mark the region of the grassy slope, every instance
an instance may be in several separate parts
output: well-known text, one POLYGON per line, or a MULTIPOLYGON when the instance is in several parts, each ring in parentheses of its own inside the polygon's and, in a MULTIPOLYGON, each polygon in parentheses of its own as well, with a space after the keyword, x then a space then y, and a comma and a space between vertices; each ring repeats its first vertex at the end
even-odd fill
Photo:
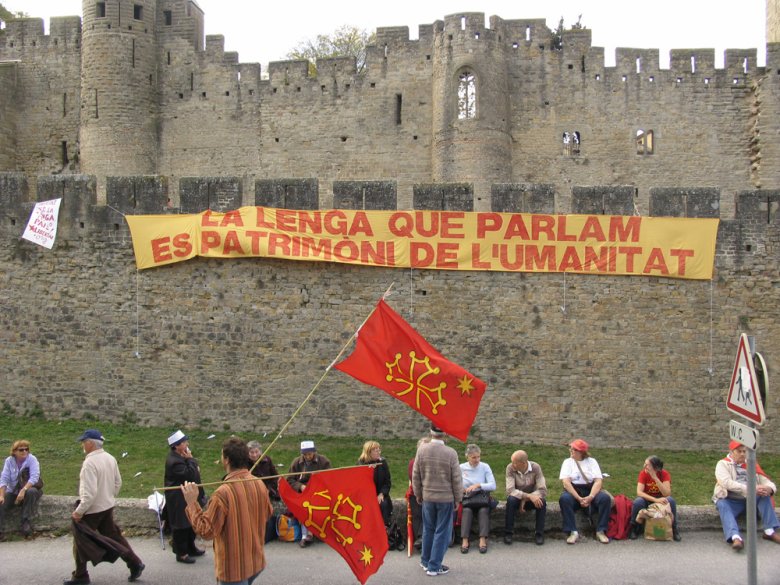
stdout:
MULTIPOLYGON (((76 495, 80 465, 83 457, 76 439, 85 428, 100 428, 107 440, 104 448, 118 458, 124 483, 120 496, 144 498, 162 484, 165 460, 167 452, 166 438, 174 429, 140 427, 128 424, 112 424, 95 421, 50 420, 0 415, 0 453, 6 456, 14 439, 25 438, 32 442, 32 451, 41 462, 46 494, 76 495)), ((269 454, 283 473, 298 453, 299 440, 314 439, 320 452, 327 456, 335 467, 355 465, 364 440, 375 438, 383 444, 383 454, 390 464, 393 481, 392 497, 402 497, 407 487, 407 465, 415 450, 416 440, 397 440, 385 441, 380 437, 358 437, 288 436, 278 441, 269 454)), ((709 505, 713 486, 715 462, 725 453, 717 452, 659 451, 654 453, 663 459, 673 478, 673 493, 680 504, 709 505)), ((490 465, 497 477, 499 499, 504 499, 503 474, 512 452, 519 447, 527 450, 531 458, 542 466, 547 478, 550 501, 556 501, 562 489, 557 478, 561 462, 569 454, 564 446, 543 446, 490 443, 480 443, 484 460, 490 465)), ((592 451, 603 471, 611 474, 604 484, 612 492, 634 496, 637 475, 648 452, 634 449, 599 449, 592 451)), ((191 449, 200 462, 203 482, 218 481, 224 473, 218 463, 221 442, 232 432, 207 429, 183 429, 190 437, 191 449)), ((772 478, 780 478, 780 455, 761 454, 760 458, 763 468, 772 478)), ((266 447, 274 437, 256 437, 246 433, 237 433, 247 440, 256 439, 266 447)), ((454 440, 450 442, 464 462, 464 444, 454 440)))

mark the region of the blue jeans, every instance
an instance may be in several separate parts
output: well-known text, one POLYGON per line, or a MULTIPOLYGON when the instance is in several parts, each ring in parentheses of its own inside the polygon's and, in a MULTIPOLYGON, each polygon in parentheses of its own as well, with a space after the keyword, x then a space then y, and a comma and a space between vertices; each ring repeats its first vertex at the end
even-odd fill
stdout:
POLYGON ((248 578, 241 581, 234 582, 230 582, 222 581, 217 580, 218 585, 251 585, 260 574, 261 571, 256 574, 248 578))
MULTIPOLYGON (((717 500, 716 504, 721 520, 724 536, 727 542, 731 542, 733 536, 739 536, 740 534, 737 518, 746 511, 747 500, 741 499, 724 498, 717 500)), ((764 529, 772 528, 776 530, 780 529, 780 524, 773 508, 771 498, 767 496, 757 496, 756 501, 756 505, 758 516, 761 520, 764 529)))
MULTIPOLYGON (((636 519, 638 514, 642 509, 646 509, 651 502, 641 497, 636 497, 633 502, 630 521, 632 525, 637 524, 636 519)), ((673 497, 669 496, 667 499, 669 503, 673 517, 673 522, 672 527, 675 532, 678 528, 677 517, 677 507, 676 502, 673 497)))
MULTIPOLYGON (((587 508, 582 508, 577 500, 568 492, 565 490, 559 499, 559 504, 562 516, 562 530, 568 534, 577 530, 575 515, 575 511, 581 509, 589 510, 587 508)), ((591 502, 589 512, 591 516, 596 515, 597 521, 596 531, 606 533, 608 526, 611 503, 610 497, 601 490, 591 502)))
POLYGON ((422 505, 423 527, 422 550, 421 562, 430 571, 437 571, 441 568, 443 559, 452 537, 454 502, 443 503, 424 501, 422 505))

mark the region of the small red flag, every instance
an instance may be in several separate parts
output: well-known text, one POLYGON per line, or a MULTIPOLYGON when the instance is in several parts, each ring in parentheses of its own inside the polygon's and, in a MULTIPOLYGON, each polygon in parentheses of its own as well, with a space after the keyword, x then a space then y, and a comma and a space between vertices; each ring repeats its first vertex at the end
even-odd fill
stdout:
POLYGON ((314 535, 328 544, 344 558, 362 585, 379 569, 388 550, 387 534, 377 500, 372 468, 368 466, 312 474, 303 492, 297 493, 286 480, 279 482, 279 491, 282 499, 294 516, 314 535))
POLYGON ((376 387, 402 401, 427 418, 448 434, 461 440, 466 441, 486 388, 486 383, 459 366, 447 360, 381 299, 375 310, 358 333, 356 346, 352 354, 334 367, 365 383, 376 387))

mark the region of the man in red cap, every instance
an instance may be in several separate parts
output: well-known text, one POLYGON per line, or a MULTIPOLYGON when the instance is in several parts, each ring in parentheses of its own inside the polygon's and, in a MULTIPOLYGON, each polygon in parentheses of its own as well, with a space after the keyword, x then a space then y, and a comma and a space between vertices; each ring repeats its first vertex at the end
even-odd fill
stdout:
MULTIPOLYGON (((713 498, 719 512, 725 539, 730 542, 733 550, 739 551, 744 548, 743 539, 740 533, 737 518, 746 511, 747 483, 747 475, 746 464, 747 448, 736 441, 729 443, 729 454, 717 463, 715 472, 716 482, 713 498)), ((763 471, 760 466, 756 464, 757 477, 756 498, 757 511, 764 527, 763 538, 780 544, 780 525, 774 509, 772 498, 776 491, 776 486, 763 471)))
POLYGON ((569 444, 570 457, 563 462, 559 477, 563 483, 564 490, 559 499, 559 504, 562 516, 563 531, 568 533, 567 544, 574 544, 578 541, 579 536, 576 525, 575 514, 576 510, 583 508, 589 510, 592 516, 597 517, 596 538, 601 544, 609 544, 609 539, 606 534, 611 506, 611 499, 608 494, 602 491, 602 480, 603 476, 597 461, 588 455, 589 446, 583 439, 576 439, 569 444))

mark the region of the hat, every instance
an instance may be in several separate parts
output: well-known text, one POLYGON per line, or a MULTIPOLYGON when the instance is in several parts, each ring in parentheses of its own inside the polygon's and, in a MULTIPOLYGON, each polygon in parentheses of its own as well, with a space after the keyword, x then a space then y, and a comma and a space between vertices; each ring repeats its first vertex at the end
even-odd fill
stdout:
POLYGON ((314 442, 309 440, 310 441, 302 441, 300 445, 301 454, 302 453, 304 453, 315 452, 316 450, 314 442))
POLYGON ((729 444, 729 451, 731 451, 738 448, 739 447, 743 444, 735 440, 732 440, 729 444))
POLYGON ((105 440, 101 432, 95 429, 87 429, 78 439, 79 443, 86 440, 96 440, 103 441, 105 440))
POLYGON ((577 451, 587 453, 589 449, 588 443, 581 439, 576 439, 570 443, 569 446, 577 451))
POLYGON ((188 440, 188 436, 184 434, 181 430, 178 430, 169 436, 167 440, 169 446, 174 446, 186 440, 188 440))
POLYGON ((445 432, 434 423, 431 423, 430 430, 431 433, 438 434, 445 434, 445 432))

